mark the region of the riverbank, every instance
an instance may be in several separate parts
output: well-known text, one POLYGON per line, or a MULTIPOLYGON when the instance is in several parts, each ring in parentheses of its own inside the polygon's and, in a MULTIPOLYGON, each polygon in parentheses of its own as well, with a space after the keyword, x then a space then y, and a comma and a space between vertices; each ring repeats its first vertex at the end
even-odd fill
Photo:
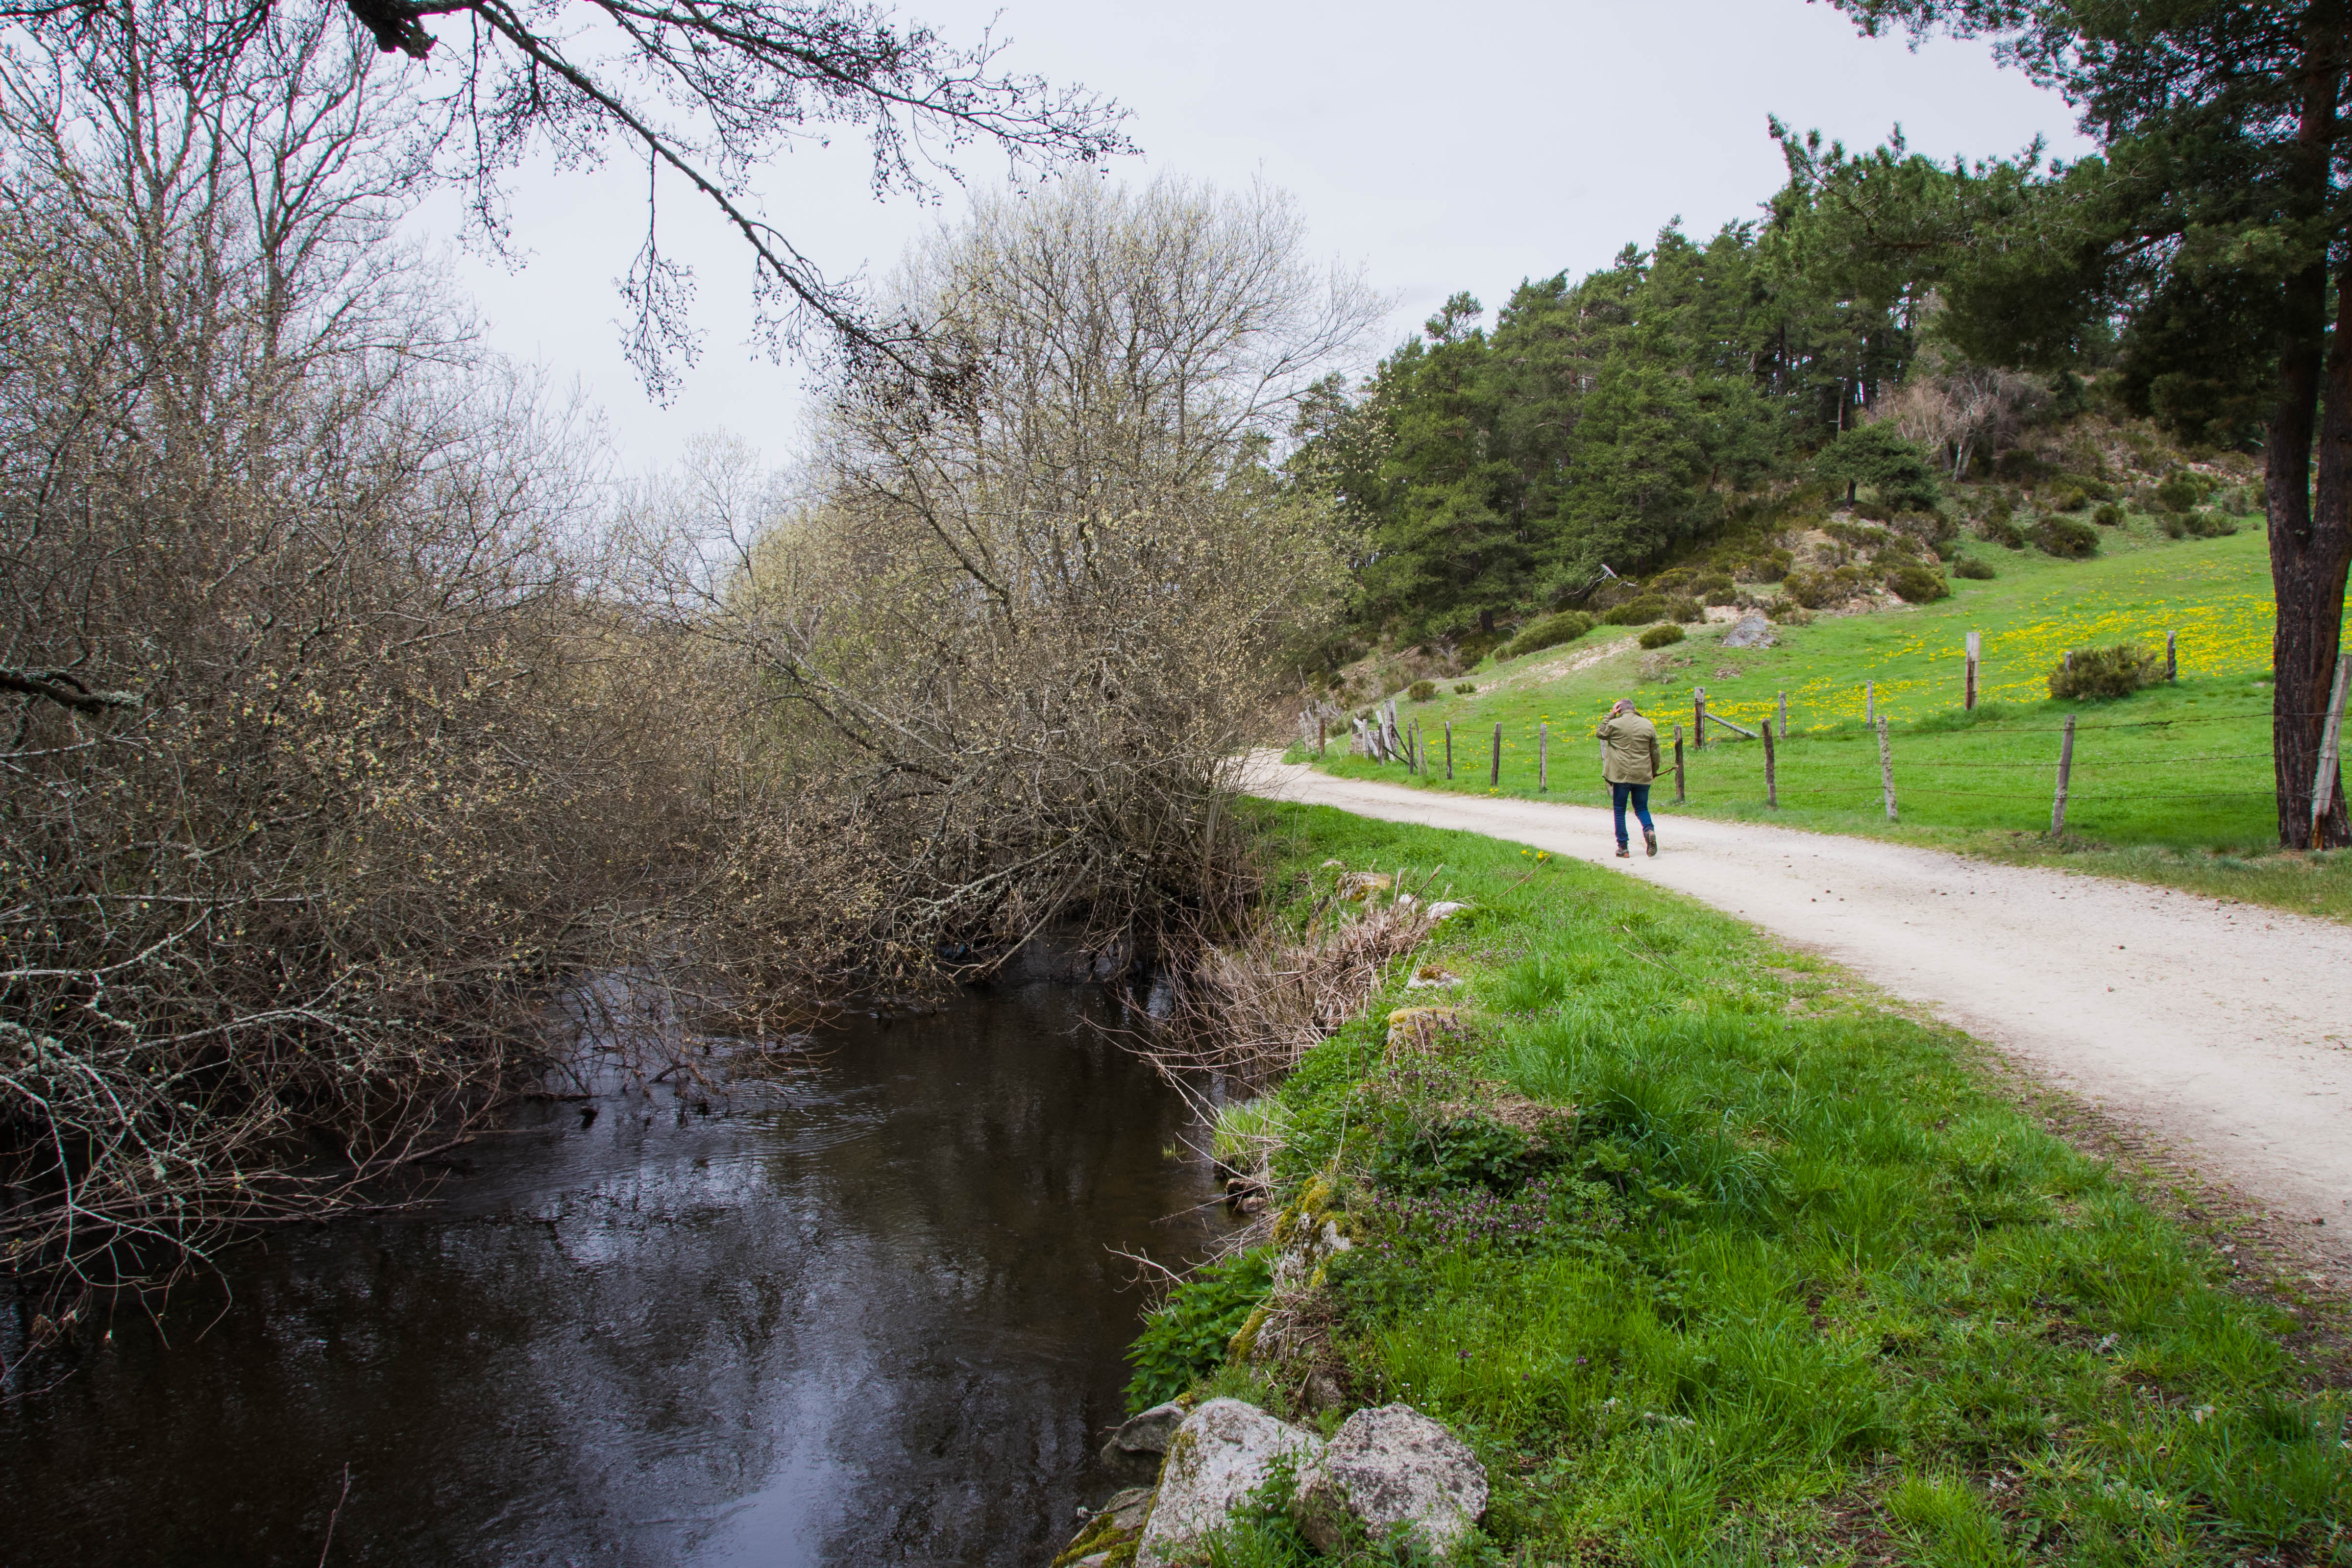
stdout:
MULTIPOLYGON (((1904 1016, 1822 964, 1669 892, 1492 840, 1288 805, 1255 805, 1283 919, 1301 920, 1346 874, 1373 869, 1471 905, 1253 1110, 1278 1214, 1328 1213, 1352 1242, 1311 1283, 1232 1303, 1236 1268, 1177 1293, 1164 1321, 1246 1304, 1241 1354, 1194 1369, 1193 1394, 1234 1395, 1326 1430, 1356 1407, 1404 1400, 1465 1436, 1495 1481, 1485 1536, 1497 1560, 2329 1563, 2352 1559, 2347 1374, 2333 1279, 2284 1282, 2242 1256, 2223 1218, 2153 1208, 2116 1172, 2070 1146, 1967 1037, 1904 1016)), ((1305 1563, 1310 1553, 1285 1520, 1239 1521, 1219 1563, 1305 1563)))

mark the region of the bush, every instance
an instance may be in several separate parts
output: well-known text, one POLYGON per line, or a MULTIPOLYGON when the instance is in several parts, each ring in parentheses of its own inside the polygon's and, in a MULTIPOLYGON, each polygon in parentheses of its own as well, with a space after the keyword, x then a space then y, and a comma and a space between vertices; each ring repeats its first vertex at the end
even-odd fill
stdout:
POLYGON ((2174 513, 2188 512, 2201 498, 2203 491, 2195 476, 2185 470, 2178 470, 2158 486, 2154 493, 2155 503, 2162 510, 2174 513))
POLYGON ((1428 702, 1437 696, 1437 685, 1432 680, 1424 679, 1414 681, 1408 689, 1407 695, 1412 702, 1428 702))
POLYGON ((1976 580, 1990 580, 1997 575, 1991 564, 1974 557, 1967 557, 1958 561, 1952 567, 1952 574, 1964 579, 1976 580))
POLYGON ((1664 600, 1652 596, 1643 596, 1608 610, 1601 618, 1603 624, 1617 626, 1649 625, 1667 618, 1664 600))
POLYGON ((1654 626, 1641 634, 1638 639, 1641 647, 1651 649, 1660 648, 1685 640, 1685 634, 1679 625, 1669 622, 1654 626))
POLYGON ((2080 521, 2053 514, 2043 517, 2035 527, 2032 540, 2046 553, 2062 558, 2081 559, 2095 553, 2098 546, 2098 536, 2094 526, 2080 521))
POLYGON ((1454 684, 1453 690, 1456 695, 1473 695, 1476 693, 1477 688, 1474 681, 1462 681, 1454 684))
POLYGON ((2101 505, 2094 511, 2092 520, 2095 525, 2105 527, 2119 527, 2124 523, 2126 515, 2123 508, 2116 503, 2107 502, 2101 505))
POLYGON ((1517 657, 1575 640, 1589 632, 1595 623, 1591 615, 1571 609, 1541 618, 1523 628, 1504 651, 1509 657, 1517 657))
POLYGON ((2153 651, 2126 645, 2119 645, 2106 648, 2084 648, 2072 651, 2048 676, 2048 689, 2053 699, 2097 700, 2120 698, 2160 679, 2161 657, 2153 651))
POLYGON ((1692 591, 1704 604, 1711 605, 1728 605, 1737 603, 1738 594, 1733 581, 1729 576, 1717 573, 1699 578, 1692 586, 1692 591))
POLYGON ((2048 503, 2050 510, 2056 512, 2068 513, 2078 511, 2089 504, 2090 498, 2080 487, 2069 484, 2058 488, 2052 492, 2048 503))
POLYGON ((2024 533, 2005 516, 1989 516, 1981 525, 1980 531, 1986 540, 2011 550, 2021 550, 2027 542, 2024 533))
POLYGON ((1686 624, 1700 622, 1705 619, 1704 608, 1696 597, 1679 596, 1667 600, 1667 611, 1669 618, 1675 622, 1686 624))
POLYGON ((1889 574, 1885 581, 1888 589, 1906 602, 1916 604, 1927 603, 1948 596, 1950 590, 1943 574, 1923 565, 1908 565, 1889 574))
POLYGON ((1846 596, 1843 584, 1840 584, 1833 574, 1804 570, 1790 571, 1781 583, 1784 595, 1801 606, 1810 609, 1822 608, 1846 596))
POLYGON ((1811 612, 1786 599, 1776 601, 1767 611, 1769 619, 1779 624, 1800 626, 1809 625, 1813 618, 1811 612))

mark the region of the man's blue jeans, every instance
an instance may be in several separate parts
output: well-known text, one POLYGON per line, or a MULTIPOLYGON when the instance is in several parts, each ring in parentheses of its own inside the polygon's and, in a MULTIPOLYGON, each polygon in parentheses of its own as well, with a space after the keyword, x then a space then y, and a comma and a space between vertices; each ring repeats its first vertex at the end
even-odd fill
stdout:
POLYGON ((1634 812, 1645 832, 1654 832, 1654 826, 1648 808, 1648 800, 1651 785, 1612 782, 1611 786, 1617 843, 1622 848, 1629 844, 1626 813, 1629 796, 1634 812))

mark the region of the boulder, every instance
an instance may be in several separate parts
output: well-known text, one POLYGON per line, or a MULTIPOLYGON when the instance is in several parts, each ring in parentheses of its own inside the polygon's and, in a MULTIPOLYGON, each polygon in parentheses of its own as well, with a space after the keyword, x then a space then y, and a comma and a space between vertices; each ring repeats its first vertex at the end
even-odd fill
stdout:
POLYGON ((1484 1469, 1467 1446, 1442 1424, 1402 1404, 1357 1411, 1349 1416, 1311 1466, 1302 1468, 1294 1505, 1301 1529, 1320 1551, 1334 1552, 1343 1540, 1347 1520, 1352 1516, 1374 1542, 1386 1541, 1399 1527, 1417 1539, 1422 1549, 1444 1561, 1486 1512, 1489 1492, 1484 1469))
POLYGON ((1775 645, 1775 635, 1768 619, 1762 614, 1751 613, 1740 618, 1724 636, 1721 641, 1723 647, 1735 648, 1767 647, 1775 645))
POLYGON ((1113 1432, 1101 1451, 1102 1458, 1113 1467, 1153 1460, 1166 1452, 1170 1438, 1186 1416, 1183 1406, 1171 1402, 1156 1405, 1130 1418, 1113 1432))
POLYGON ((1240 1400, 1222 1398, 1205 1401, 1187 1416, 1171 1439, 1157 1493, 1137 1549, 1136 1568, 1165 1568, 1202 1538, 1225 1524, 1233 1510, 1265 1482, 1277 1458, 1289 1455, 1300 1474, 1311 1469, 1324 1445, 1317 1436, 1280 1421, 1240 1400))

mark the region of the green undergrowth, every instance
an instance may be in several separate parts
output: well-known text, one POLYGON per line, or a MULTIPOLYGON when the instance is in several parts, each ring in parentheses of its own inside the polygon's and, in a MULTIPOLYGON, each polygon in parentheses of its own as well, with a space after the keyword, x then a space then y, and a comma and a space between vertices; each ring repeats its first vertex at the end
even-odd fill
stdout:
MULTIPOLYGON (((1637 881, 1476 837, 1375 822, 1314 806, 1251 806, 1277 871, 1275 918, 1296 921, 1341 869, 1402 870, 1469 902, 1357 1020, 1312 1050, 1277 1089, 1286 1140, 1271 1162, 1276 1204, 1328 1203, 1352 1242, 1312 1291, 1253 1321, 1254 1358, 1204 1371, 1195 1391, 1236 1394, 1329 1426, 1346 1408, 1403 1399, 1454 1426, 1480 1452, 1496 1489, 1484 1551, 1507 1563, 2071 1564, 2352 1563, 2349 1403, 2332 1371, 2294 1347, 2333 1344, 2332 1327, 2231 1283, 2228 1262, 2003 1098, 1964 1037, 1898 1015, 1746 926, 1637 881), (1387 1014, 1435 1001, 1466 1010, 1466 1042, 1431 1054, 1386 1048, 1387 1014), (1405 991, 1403 973, 1435 963, 1461 983, 1405 991)), ((1307 1560, 1280 1520, 1255 1520, 1218 1546, 1220 1563, 1269 1564, 1307 1560)))

